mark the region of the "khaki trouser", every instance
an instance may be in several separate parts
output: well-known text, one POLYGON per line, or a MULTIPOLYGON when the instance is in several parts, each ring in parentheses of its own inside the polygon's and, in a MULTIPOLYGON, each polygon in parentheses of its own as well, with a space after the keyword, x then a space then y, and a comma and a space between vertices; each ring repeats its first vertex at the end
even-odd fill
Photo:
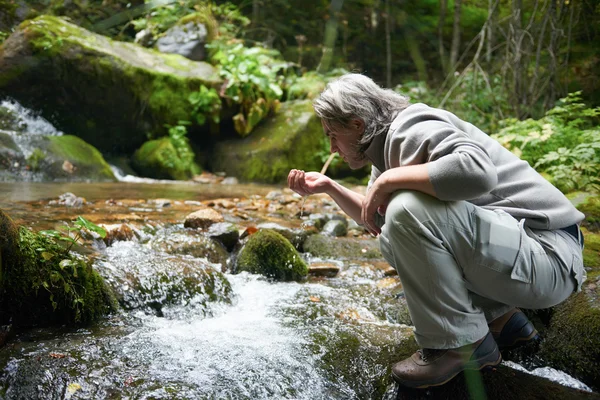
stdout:
POLYGON ((420 192, 400 191, 394 194, 387 208, 380 238, 381 250, 387 261, 396 268, 403 286, 408 307, 415 329, 416 339, 420 346, 427 348, 455 348, 480 340, 488 331, 487 323, 516 306, 531 309, 550 307, 563 301, 575 290, 579 290, 585 278, 581 247, 574 237, 562 230, 549 231, 531 229, 502 210, 487 210, 464 201, 445 202, 420 192))

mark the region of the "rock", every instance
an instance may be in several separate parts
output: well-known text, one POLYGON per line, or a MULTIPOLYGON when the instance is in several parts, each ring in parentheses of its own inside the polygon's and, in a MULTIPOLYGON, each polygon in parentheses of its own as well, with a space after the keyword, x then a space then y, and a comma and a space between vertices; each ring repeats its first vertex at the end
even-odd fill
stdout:
POLYGON ((322 162, 318 154, 322 149, 323 134, 321 125, 312 108, 310 101, 283 102, 280 110, 272 117, 261 123, 251 135, 243 139, 231 140, 221 142, 216 145, 211 161, 213 170, 224 171, 230 176, 234 176, 243 181, 274 183, 282 182, 286 179, 290 169, 295 168, 307 170, 320 170, 322 162))
POLYGON ((154 38, 152 32, 148 29, 142 29, 142 30, 136 33, 134 43, 138 44, 144 47, 149 47, 153 44, 154 38))
POLYGON ((577 207, 580 211, 584 213, 586 217, 582 224, 585 227, 589 230, 593 232, 600 232, 600 196, 588 196, 585 201, 578 205, 577 207))
POLYGON ((301 256, 288 240, 278 233, 269 229, 262 229, 251 235, 238 256, 236 267, 237 272, 246 271, 263 275, 280 281, 301 280, 308 274, 308 268, 301 256))
POLYGON ((307 237, 317 232, 313 230, 305 228, 299 230, 285 227, 276 223, 268 222, 266 223, 262 223, 257 225, 257 229, 270 229, 275 231, 283 236, 298 250, 303 252, 303 246, 305 241, 307 237))
POLYGON ((50 200, 48 205, 60 205, 68 207, 80 207, 86 204, 86 200, 73 194, 73 193, 68 192, 59 196, 59 200, 50 200))
POLYGON ((169 254, 176 254, 189 255, 196 258, 205 258, 210 262, 214 264, 220 264, 222 272, 228 268, 228 260, 229 254, 223 244, 212 238, 198 235, 192 232, 189 234, 183 232, 181 233, 170 233, 166 236, 157 238, 151 241, 152 247, 157 248, 169 254))
POLYGON ((573 295, 563 303, 549 310, 549 321, 547 327, 542 327, 544 340, 541 345, 539 355, 553 367, 562 370, 585 383, 596 390, 600 389, 600 372, 597 367, 600 356, 600 290, 595 283, 600 273, 600 233, 593 233, 585 230, 584 266, 587 270, 588 278, 581 292, 573 295))
POLYGON ((221 182, 222 185, 237 185, 239 182, 237 178, 233 177, 225 177, 221 182))
POLYGON ((159 53, 131 43, 114 41, 104 36, 89 32, 60 18, 46 15, 23 22, 0 47, 0 97, 11 96, 25 106, 39 111, 60 130, 75 134, 105 153, 128 155, 141 146, 151 134, 157 137, 165 134, 165 124, 173 126, 182 120, 193 121, 192 115, 193 107, 187 97, 202 86, 218 89, 221 83, 214 67, 207 63, 192 61, 177 55, 159 53))
POLYGON ((304 251, 315 257, 333 258, 340 259, 365 259, 382 258, 377 239, 358 240, 353 238, 338 238, 317 234, 308 237, 304 243, 304 251))
POLYGON ((315 276, 335 277, 339 272, 340 268, 337 264, 331 263, 325 263, 321 262, 319 263, 311 263, 309 266, 309 274, 315 276))
MULTIPOLYGON (((195 307, 202 312, 209 301, 230 302, 232 293, 230 284, 224 275, 205 261, 199 260, 192 262, 183 256, 177 255, 164 255, 147 248, 140 251, 111 254, 107 260, 98 263, 98 271, 104 275, 107 282, 114 290, 121 305, 126 309, 141 309, 163 317, 167 305, 187 305, 195 307), (123 270, 112 267, 112 263, 118 256, 120 264, 125 263, 129 266, 127 270, 123 270)), ((139 246, 139 244, 130 242, 117 244, 121 246, 139 246)))
POLYGON ((206 58, 205 49, 205 44, 207 40, 207 30, 204 24, 193 22, 175 25, 164 33, 156 42, 156 47, 158 51, 165 53, 172 53, 180 55, 194 61, 202 61, 206 58))
POLYGON ((228 251, 232 251, 235 246, 238 242, 240 236, 237 227, 233 224, 225 222, 219 222, 211 225, 207 231, 208 236, 222 243, 228 251))
POLYGON ((136 234, 130 226, 126 224, 122 224, 117 227, 110 229, 109 227, 105 227, 107 234, 105 238, 103 239, 106 245, 109 246, 118 241, 128 241, 132 240, 136 238, 136 234))
POLYGON ((210 208, 205 208, 192 213, 187 216, 184 223, 184 227, 189 228, 194 228, 207 229, 212 225, 217 223, 225 221, 222 215, 216 211, 210 208))
POLYGON ((0 211, 0 249, 2 269, 2 291, 0 295, 0 325, 10 320, 15 327, 44 326, 55 324, 89 323, 98 319, 115 308, 114 296, 97 272, 82 258, 65 252, 65 249, 47 237, 33 232, 23 227, 17 228, 4 213, 0 211))
POLYGON ((170 207, 172 203, 170 199, 151 199, 153 200, 148 200, 148 204, 154 204, 157 208, 161 208, 170 207))
POLYGON ((110 167, 98 150, 78 137, 69 135, 57 136, 32 135, 0 131, 0 174, 15 180, 36 181, 52 181, 56 180, 63 181, 115 181, 116 179, 110 167), (25 168, 15 167, 14 161, 25 168))
POLYGON ((321 233, 328 236, 339 237, 346 236, 347 232, 348 232, 347 227, 348 225, 346 220, 330 220, 324 225, 321 233))
POLYGON ((156 179, 186 180, 201 172, 201 168, 192 160, 182 158, 170 139, 166 137, 160 139, 148 141, 139 149, 133 154, 132 166, 140 175, 156 179))

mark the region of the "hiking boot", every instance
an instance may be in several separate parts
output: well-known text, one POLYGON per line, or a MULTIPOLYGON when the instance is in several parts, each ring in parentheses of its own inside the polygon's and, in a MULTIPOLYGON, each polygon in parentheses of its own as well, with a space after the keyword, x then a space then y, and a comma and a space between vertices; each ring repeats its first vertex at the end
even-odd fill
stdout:
POLYGON ((404 386, 414 388, 425 388, 444 384, 464 370, 480 370, 484 368, 498 365, 503 360, 491 333, 488 333, 485 337, 472 344, 453 349, 420 349, 410 357, 393 365, 392 370, 392 375, 395 381, 404 386))
POLYGON ((537 331, 524 313, 519 308, 514 308, 505 314, 489 323, 488 325, 491 333, 496 341, 500 351, 514 348, 527 343, 533 340, 538 340, 539 336, 537 331))

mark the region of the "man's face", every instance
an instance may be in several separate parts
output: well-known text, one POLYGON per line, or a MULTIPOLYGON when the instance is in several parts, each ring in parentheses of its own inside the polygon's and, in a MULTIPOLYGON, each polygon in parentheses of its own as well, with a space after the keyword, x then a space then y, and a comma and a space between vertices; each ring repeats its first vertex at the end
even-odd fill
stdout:
POLYGON ((344 127, 339 125, 329 125, 321 121, 325 134, 329 139, 330 143, 330 149, 331 153, 337 152, 348 165, 352 169, 359 169, 366 165, 368 161, 363 154, 358 151, 359 147, 358 143, 364 132, 364 123, 360 120, 356 119, 351 121, 348 127, 344 127))

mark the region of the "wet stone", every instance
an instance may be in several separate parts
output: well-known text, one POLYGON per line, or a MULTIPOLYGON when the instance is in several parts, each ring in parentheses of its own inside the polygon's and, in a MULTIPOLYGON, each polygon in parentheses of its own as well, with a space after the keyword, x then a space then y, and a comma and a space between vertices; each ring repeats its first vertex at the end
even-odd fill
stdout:
POLYGON ((340 269, 339 265, 332 263, 320 262, 322 263, 311 263, 309 266, 309 274, 314 276, 335 277, 339 273, 340 269))
POLYGON ((226 222, 219 222, 221 223, 216 223, 210 226, 208 232, 208 236, 218 241, 223 244, 228 251, 232 251, 236 244, 238 243, 240 236, 239 232, 237 228, 234 224, 226 222))
POLYGON ((107 233, 106 237, 103 239, 106 245, 109 246, 117 241, 128 241, 132 240, 137 237, 135 232, 128 224, 122 224, 118 226, 105 226, 107 233))
POLYGON ((197 228, 206 229, 212 225, 219 222, 224 222, 224 219, 222 215, 216 211, 210 208, 205 208, 207 209, 202 209, 190 214, 185 218, 184 227, 189 228, 197 228))
POLYGON ((330 236, 339 237, 346 236, 347 232, 347 223, 345 219, 343 221, 335 219, 336 220, 331 220, 326 223, 322 230, 322 234, 330 236))

